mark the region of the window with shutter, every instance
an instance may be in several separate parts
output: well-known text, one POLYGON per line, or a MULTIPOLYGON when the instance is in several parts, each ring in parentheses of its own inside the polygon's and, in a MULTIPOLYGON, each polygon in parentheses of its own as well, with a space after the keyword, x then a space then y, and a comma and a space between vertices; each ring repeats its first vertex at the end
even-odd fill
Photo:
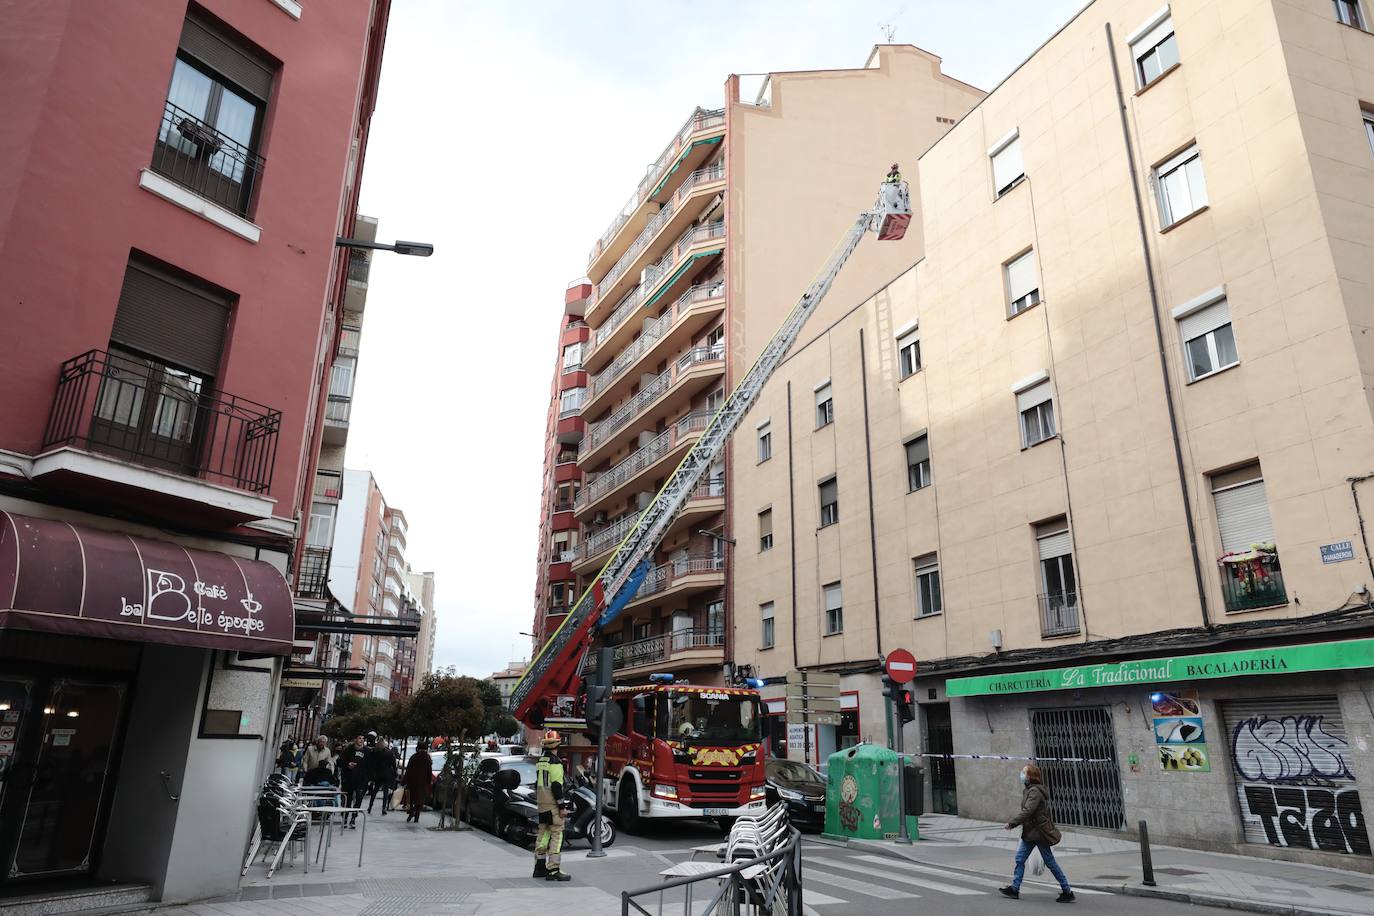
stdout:
POLYGON ((838 491, 837 478, 832 478, 819 484, 820 520, 820 527, 826 527, 838 521, 838 491))
POLYGON ((774 602, 767 602, 760 605, 761 631, 761 649, 773 648, 775 641, 774 614, 774 602))
POLYGON ((1235 612, 1285 604, 1287 598, 1260 466, 1253 464, 1211 477, 1222 552, 1219 562, 1224 602, 1227 612, 1235 612))
POLYGON ((1049 381, 1045 380, 1021 390, 1016 393, 1020 422, 1023 448, 1027 448, 1055 436, 1055 426, 1051 387, 1049 381))
POLYGON ((1208 201, 1198 146, 1194 145, 1154 168, 1162 228, 1166 228, 1208 205, 1208 201))
POLYGON ((1173 313, 1177 319, 1190 381, 1194 381, 1239 363, 1227 300, 1223 297, 1206 304, 1191 308, 1185 305, 1173 313))
POLYGON ((834 418, 833 398, 831 384, 827 382, 817 388, 815 392, 816 414, 816 427, 821 428, 833 422, 834 418))
POLYGON ((1024 169, 1018 131, 1014 130, 988 151, 992 167, 995 196, 999 197, 1012 188, 1024 175, 1024 169))
POLYGON ((761 511, 758 516, 760 552, 768 550, 772 548, 773 542, 772 509, 761 511))
POLYGON ((824 586, 823 592, 825 615, 825 635, 834 635, 843 632, 843 605, 841 585, 838 581, 824 586))
POLYGON ((935 553, 913 559, 916 593, 917 617, 925 617, 940 614, 943 608, 938 562, 935 553))
POLYGON ((1042 621, 1042 636, 1048 637, 1068 635, 1079 631, 1077 607, 1078 600, 1072 554, 1072 542, 1066 518, 1060 518, 1034 526, 1041 576, 1039 601, 1042 621))
POLYGON ((922 434, 908 441, 905 446, 908 475, 909 492, 924 488, 932 482, 928 440, 927 436, 922 434))
POLYGON ((912 327, 899 333, 897 337, 897 345, 899 360, 899 377, 904 379, 914 374, 922 368, 919 327, 912 327))
POLYGON ((1040 300, 1037 271, 1034 251, 1032 249, 1004 264, 1004 276, 1008 298, 1008 315, 1014 316, 1038 304, 1040 300))
POLYGON ((127 266, 111 334, 111 343, 202 376, 218 376, 230 308, 231 295, 207 285, 201 285, 162 266, 140 259, 131 259, 127 266))
POLYGON ((1126 38, 1135 62, 1136 86, 1143 89, 1179 62, 1179 57, 1170 10, 1166 7, 1158 15, 1126 38))
POLYGON ((771 422, 765 421, 757 426, 757 460, 761 463, 770 459, 772 454, 771 445, 771 422))

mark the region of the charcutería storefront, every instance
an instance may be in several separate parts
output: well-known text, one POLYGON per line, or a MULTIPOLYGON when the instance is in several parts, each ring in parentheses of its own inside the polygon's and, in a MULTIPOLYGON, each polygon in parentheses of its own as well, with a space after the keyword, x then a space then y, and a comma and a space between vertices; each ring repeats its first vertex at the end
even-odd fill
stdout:
POLYGON ((11 897, 37 885, 114 882, 129 889, 106 891, 114 903, 145 898, 172 900, 212 896, 235 888, 272 724, 282 657, 290 655, 294 625, 291 596, 278 567, 255 558, 253 548, 188 539, 182 544, 95 525, 101 520, 56 512, 48 519, 0 511, 0 894, 11 897))
POLYGON ((1368 825, 1374 768, 1369 749, 1374 726, 1370 673, 1374 666, 1374 640, 1365 638, 1129 660, 947 679, 943 684, 950 701, 961 814, 1001 821, 1016 798, 1015 774, 1026 757, 1039 759, 1061 824, 1131 832, 1145 819, 1155 841, 1374 870, 1368 825), (968 758, 987 755, 1014 757, 1004 762, 968 758))

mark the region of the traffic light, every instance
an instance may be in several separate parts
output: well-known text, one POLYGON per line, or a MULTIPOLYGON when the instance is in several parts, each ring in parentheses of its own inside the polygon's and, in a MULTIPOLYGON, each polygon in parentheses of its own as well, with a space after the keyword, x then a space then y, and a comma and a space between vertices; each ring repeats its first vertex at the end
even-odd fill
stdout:
POLYGON ((915 694, 911 688, 899 685, 894 702, 900 722, 905 725, 915 719, 915 694))

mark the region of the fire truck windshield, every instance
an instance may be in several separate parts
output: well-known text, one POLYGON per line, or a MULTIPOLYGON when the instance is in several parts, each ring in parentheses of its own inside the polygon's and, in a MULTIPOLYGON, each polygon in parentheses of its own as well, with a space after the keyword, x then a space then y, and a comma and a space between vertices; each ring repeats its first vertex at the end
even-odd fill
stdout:
POLYGON ((661 721, 661 733, 669 738, 699 744, 724 745, 739 745, 759 740, 760 723, 758 701, 753 696, 704 691, 700 692, 674 692, 669 694, 667 703, 661 704, 660 708, 666 707, 666 723, 661 721))

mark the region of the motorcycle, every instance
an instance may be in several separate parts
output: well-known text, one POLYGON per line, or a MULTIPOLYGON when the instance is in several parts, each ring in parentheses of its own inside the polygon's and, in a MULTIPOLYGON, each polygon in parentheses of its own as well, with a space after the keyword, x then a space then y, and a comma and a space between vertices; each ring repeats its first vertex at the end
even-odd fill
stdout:
MULTIPOLYGON (((497 774, 495 781, 497 788, 507 792, 505 811, 497 830, 498 835, 515 845, 530 846, 537 837, 539 821, 534 789, 520 784, 520 774, 513 770, 506 770, 497 774)), ((564 837, 565 848, 570 841, 589 840, 595 815, 595 791, 589 779, 575 777, 570 793, 565 796, 564 837)), ((617 836, 617 829, 613 820, 603 812, 599 829, 601 846, 607 848, 613 845, 617 836)))

